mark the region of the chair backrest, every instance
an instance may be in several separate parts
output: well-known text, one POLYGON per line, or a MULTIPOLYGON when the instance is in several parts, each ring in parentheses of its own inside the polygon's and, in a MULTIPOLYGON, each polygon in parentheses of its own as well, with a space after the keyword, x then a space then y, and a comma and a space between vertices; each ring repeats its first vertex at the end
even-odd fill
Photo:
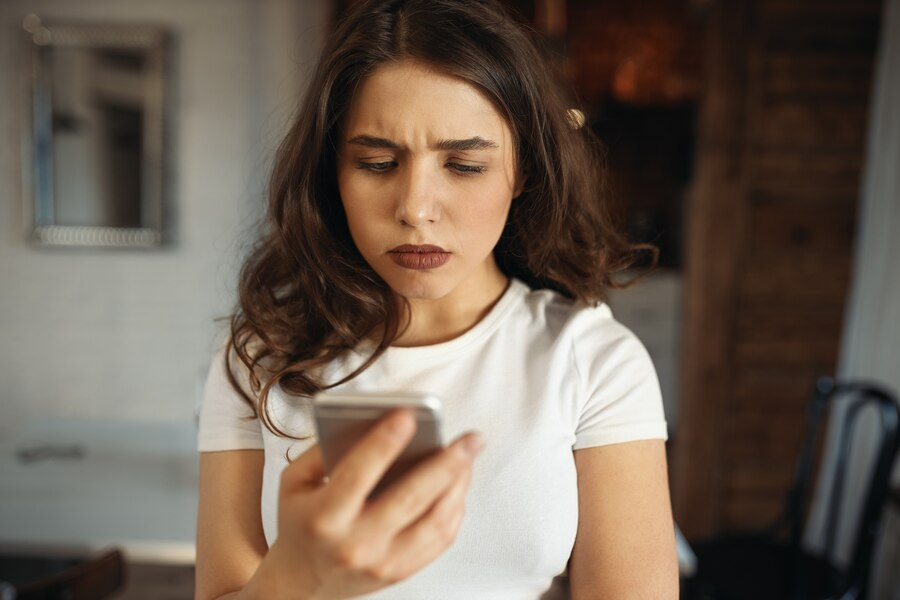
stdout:
POLYGON ((857 430, 857 419, 866 407, 874 407, 880 418, 880 433, 873 441, 875 445, 873 463, 862 498, 859 518, 849 564, 842 581, 836 583, 842 600, 865 597, 875 543, 881 527, 884 509, 889 493, 891 476, 900 444, 900 408, 894 396, 878 385, 866 382, 835 382, 829 378, 821 378, 816 384, 808 410, 807 429, 797 466, 794 484, 789 492, 785 515, 790 526, 790 543, 799 555, 804 522, 803 516, 809 497, 816 453, 824 428, 826 412, 841 417, 832 479, 827 494, 824 528, 825 550, 834 549, 839 516, 845 499, 847 466, 854 434, 857 430), (833 411, 839 402, 847 402, 842 413, 833 411))

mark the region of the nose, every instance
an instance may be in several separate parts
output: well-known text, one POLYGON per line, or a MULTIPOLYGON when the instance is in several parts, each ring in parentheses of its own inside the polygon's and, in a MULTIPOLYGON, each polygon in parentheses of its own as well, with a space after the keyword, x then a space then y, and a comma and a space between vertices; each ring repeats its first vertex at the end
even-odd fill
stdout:
POLYGON ((419 227, 426 224, 438 222, 441 215, 441 204, 439 200, 439 183, 438 179, 428 166, 427 161, 414 161, 405 171, 397 203, 395 216, 398 222, 411 227, 419 227))

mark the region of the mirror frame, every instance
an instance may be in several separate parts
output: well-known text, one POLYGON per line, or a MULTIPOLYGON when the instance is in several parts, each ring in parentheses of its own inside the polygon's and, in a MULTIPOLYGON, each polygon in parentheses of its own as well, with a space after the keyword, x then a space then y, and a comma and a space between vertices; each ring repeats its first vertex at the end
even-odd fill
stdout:
POLYGON ((28 15, 23 22, 29 48, 27 73, 30 111, 30 130, 23 136, 23 188, 27 215, 31 215, 30 238, 38 245, 151 248, 167 244, 168 233, 165 225, 168 170, 166 146, 166 98, 169 85, 167 67, 172 38, 165 28, 148 25, 74 23, 44 24, 37 15, 28 15), (150 83, 146 88, 142 130, 141 169, 140 227, 86 226, 65 225, 56 222, 55 213, 51 70, 48 66, 48 50, 55 47, 78 48, 141 48, 147 52, 146 70, 150 83))

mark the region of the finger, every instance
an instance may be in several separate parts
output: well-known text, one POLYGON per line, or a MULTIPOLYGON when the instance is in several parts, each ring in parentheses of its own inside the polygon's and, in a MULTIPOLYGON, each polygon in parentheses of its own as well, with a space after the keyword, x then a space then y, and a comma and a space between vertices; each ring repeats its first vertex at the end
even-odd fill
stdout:
POLYGON ((288 465, 283 471, 281 477, 281 491, 287 493, 307 490, 321 485, 325 475, 321 451, 319 444, 314 444, 292 461, 288 465))
POLYGON ((481 436, 475 433, 470 433, 461 437, 448 447, 437 454, 424 460, 396 482, 381 493, 375 501, 371 503, 360 523, 360 527, 365 528, 371 527, 391 536, 404 529, 420 518, 460 479, 469 480, 473 461, 485 446, 481 436))
POLYGON ((392 411, 378 422, 342 459, 334 468, 330 476, 329 493, 338 496, 343 501, 356 506, 362 505, 383 475, 412 439, 416 429, 415 419, 409 410, 400 409, 392 411))
POLYGON ((427 512, 395 538, 387 554, 390 558, 390 563, 386 569, 392 578, 405 579, 433 561, 450 547, 456 538, 464 516, 465 498, 469 489, 471 471, 467 471, 465 475, 457 480, 447 491, 427 512))

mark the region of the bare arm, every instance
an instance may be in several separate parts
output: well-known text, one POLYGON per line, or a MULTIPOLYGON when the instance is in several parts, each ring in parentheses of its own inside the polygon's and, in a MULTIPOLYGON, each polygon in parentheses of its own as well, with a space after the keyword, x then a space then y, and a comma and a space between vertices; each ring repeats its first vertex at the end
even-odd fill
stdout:
POLYGON ((579 524, 570 564, 570 579, 573 600, 584 598, 612 598, 624 600, 664 600, 678 598, 678 572, 674 528, 670 505, 664 445, 662 440, 644 440, 578 450, 574 453, 578 479, 579 509, 579 524))
POLYGON ((200 480, 197 540, 196 599, 201 600, 220 598, 230 591, 242 589, 253 575, 268 549, 263 533, 260 514, 260 502, 264 456, 262 450, 240 450, 224 452, 202 453, 200 459, 200 480))

